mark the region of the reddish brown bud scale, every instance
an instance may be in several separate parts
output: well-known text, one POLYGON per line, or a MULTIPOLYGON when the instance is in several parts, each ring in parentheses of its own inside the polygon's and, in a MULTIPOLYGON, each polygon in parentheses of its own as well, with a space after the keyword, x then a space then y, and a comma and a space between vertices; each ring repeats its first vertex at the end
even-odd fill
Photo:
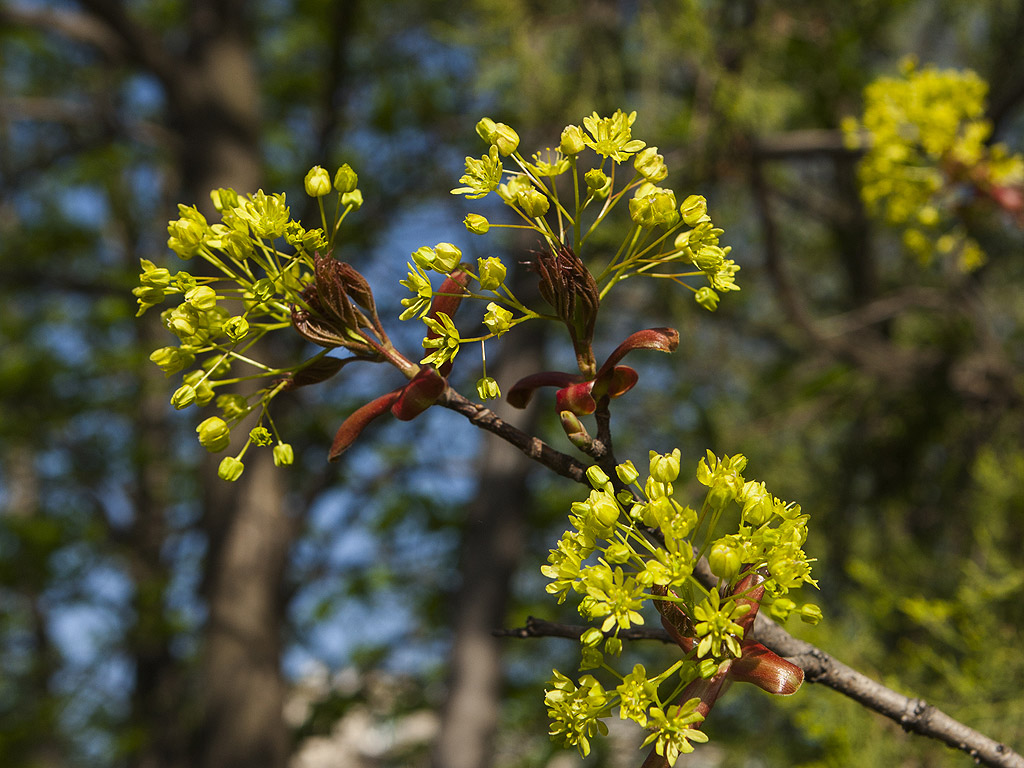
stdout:
POLYGON ((328 457, 330 461, 335 461, 351 446, 368 424, 388 411, 400 396, 402 390, 397 390, 385 394, 362 406, 347 417, 338 430, 333 441, 328 457))

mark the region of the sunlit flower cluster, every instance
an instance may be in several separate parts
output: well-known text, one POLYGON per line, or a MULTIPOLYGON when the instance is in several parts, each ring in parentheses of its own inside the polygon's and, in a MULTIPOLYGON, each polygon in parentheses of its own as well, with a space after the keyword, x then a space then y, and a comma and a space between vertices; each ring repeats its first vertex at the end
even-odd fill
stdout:
MULTIPOLYGON (((715 311, 723 293, 740 289, 734 279, 740 267, 727 257, 731 248, 718 245, 722 230, 711 223, 705 198, 692 194, 679 203, 673 190, 660 185, 669 173, 662 154, 631 134, 637 114, 618 111, 608 118, 592 113, 579 124, 564 127, 557 147, 537 150, 528 159, 518 151, 519 137, 511 127, 484 117, 476 126, 476 133, 490 145, 484 156, 466 158, 465 171, 453 193, 475 201, 494 192, 515 215, 515 223, 497 223, 478 213, 467 214, 464 224, 469 232, 483 235, 502 227, 535 231, 546 250, 528 263, 540 276, 542 295, 561 299, 553 316, 524 306, 506 285, 506 266, 495 256, 480 259, 476 266, 433 257, 432 249, 422 248, 413 253, 407 279, 401 282, 412 294, 403 300, 402 319, 425 318, 432 294, 429 271, 449 274, 455 269, 466 272, 474 284, 466 297, 479 299, 510 313, 505 330, 527 320, 542 317, 560 320, 570 326, 583 373, 592 373, 586 328, 574 296, 581 286, 593 285, 585 318, 592 320, 599 302, 617 282, 639 276, 672 280, 692 291, 698 305, 715 311), (618 208, 624 208, 629 222, 620 249, 610 260, 586 255, 593 232, 618 208), (564 268, 543 272, 541 265, 554 256, 567 262, 575 259, 587 274, 563 291, 551 283, 564 268), (690 285, 694 279, 705 281, 706 285, 690 285)), ((458 344, 475 343, 498 335, 491 329, 484 337, 460 336, 458 344)))
MULTIPOLYGON (((255 345, 270 331, 292 327, 295 311, 310 313, 310 290, 315 283, 319 254, 329 252, 338 227, 348 213, 362 205, 355 172, 345 164, 332 179, 322 167, 314 167, 303 182, 307 194, 317 199, 323 215, 325 198, 334 190, 337 200, 331 227, 322 215, 323 227, 309 230, 293 219, 284 194, 239 194, 230 189, 215 189, 210 196, 219 220, 211 222, 194 206, 179 205, 179 218, 168 224, 168 247, 182 259, 206 262, 195 274, 185 270, 175 272, 142 259, 139 286, 134 289, 140 315, 170 299, 177 303, 160 314, 163 324, 178 342, 155 350, 149 358, 169 376, 182 372, 182 382, 170 399, 176 409, 214 404, 219 415, 206 418, 196 429, 200 443, 211 453, 228 449, 233 428, 255 412, 257 421, 238 453, 221 461, 220 477, 236 481, 245 468, 242 459, 250 446, 273 446, 273 459, 279 467, 293 463, 292 447, 282 440, 267 408, 277 394, 295 384, 295 373, 318 363, 323 354, 286 369, 261 363, 253 354, 255 345), (238 394, 235 385, 257 379, 270 379, 270 385, 238 394)), ((372 328, 374 322, 353 312, 346 318, 333 318, 336 325, 346 321, 372 328)), ((361 288, 350 280, 348 284, 358 304, 361 288)), ((310 333, 325 334, 327 325, 309 326, 310 333)), ((327 347, 323 336, 312 339, 327 347)))
MULTIPOLYGON (((782 596, 804 583, 815 584, 810 575, 810 560, 803 551, 808 519, 795 504, 786 503, 769 494, 763 483, 743 478, 746 460, 742 455, 717 457, 710 452, 696 464, 696 478, 707 490, 698 510, 678 501, 674 487, 681 473, 679 449, 667 454, 651 453, 646 480, 630 461, 616 467, 617 484, 595 465, 587 473, 592 489, 586 500, 572 503, 567 530, 541 570, 550 580, 546 590, 562 602, 575 593, 579 598, 578 612, 597 626, 582 635, 583 669, 601 668, 622 682, 613 689, 603 690, 585 711, 577 706, 571 719, 549 699, 553 735, 586 753, 596 720, 609 715, 618 707, 620 715, 650 729, 659 753, 674 758, 693 749, 689 742, 707 740, 698 729, 701 718, 690 699, 678 700, 696 681, 740 675, 728 665, 743 657, 749 642, 744 633, 758 604, 772 605, 773 615, 784 618, 798 609, 795 602, 782 596), (644 623, 643 604, 652 601, 671 624, 677 640, 687 653, 684 659, 655 677, 638 664, 629 675, 618 675, 607 660, 621 650, 620 631, 644 623), (711 590, 694 577, 695 564, 705 555, 720 587, 711 590)), ((559 708, 569 684, 559 672, 555 679, 559 708)), ((798 615, 813 623, 821 614, 813 605, 798 615)))

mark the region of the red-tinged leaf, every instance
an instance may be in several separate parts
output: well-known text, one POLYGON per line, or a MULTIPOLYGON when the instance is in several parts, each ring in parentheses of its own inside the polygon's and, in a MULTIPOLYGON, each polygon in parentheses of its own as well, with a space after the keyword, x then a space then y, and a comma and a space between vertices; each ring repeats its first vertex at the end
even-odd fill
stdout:
POLYGON ((447 385, 446 380, 431 367, 422 367, 419 371, 400 392, 399 396, 391 407, 392 414, 401 421, 410 421, 435 403, 444 391, 447 385))
MULTIPOLYGON (((463 297, 467 292, 465 288, 469 280, 469 275, 461 270, 457 270, 448 275, 434 294, 428 316, 436 321, 439 313, 444 313, 453 319, 459 307, 463 297)), ((437 334, 431 332, 427 335, 431 337, 437 334)))
POLYGON ((597 375, 598 379, 619 363, 624 356, 630 352, 639 349, 646 349, 670 353, 677 348, 679 340, 678 330, 666 327, 640 330, 632 334, 616 348, 603 364, 597 375))
POLYGON ((804 673, 802 669, 779 656, 761 644, 754 643, 743 646, 743 655, 733 663, 728 676, 733 680, 754 684, 766 692, 777 695, 791 695, 799 689, 804 679, 804 673))
POLYGON ((590 415, 596 410, 596 401, 591 393, 594 384, 593 380, 571 384, 557 391, 556 396, 556 408, 557 412, 570 411, 577 415, 590 415))
POLYGON ((401 394, 401 390, 396 390, 379 397, 361 407, 348 416, 338 430, 336 434, 329 453, 329 460, 334 461, 346 450, 351 446, 368 424, 388 411, 401 394))
POLYGON ((663 613, 661 616, 662 625, 672 638, 685 653, 689 653, 696 644, 695 638, 683 635, 675 623, 663 613))
POLYGON ((760 607, 760 603, 765 590, 763 584, 767 578, 767 574, 761 570, 754 572, 749 572, 732 588, 732 595, 738 595, 747 592, 743 597, 737 597, 736 602, 741 605, 751 605, 751 610, 736 622, 744 631, 744 637, 748 636, 760 607))
POLYGON ((690 682, 684 689, 678 700, 678 704, 683 704, 693 698, 700 698, 700 703, 695 710, 706 718, 717 700, 724 691, 724 687, 730 676, 731 669, 727 666, 731 663, 727 661, 723 663, 726 668, 707 679, 698 678, 690 682))
POLYGON ((525 408, 529 402, 535 390, 541 387, 550 386, 562 388, 570 384, 580 382, 582 378, 578 375, 555 371, 546 371, 529 375, 516 382, 507 394, 506 399, 509 404, 520 409, 525 408))
MULTIPOLYGON (((469 280, 469 274, 460 270, 456 270, 446 277, 439 288, 434 294, 428 316, 437 321, 439 313, 443 313, 453 320, 464 296, 467 292, 465 287, 469 280)), ((447 377, 451 370, 454 361, 449 360, 437 369, 441 376, 447 377)), ((428 328, 427 338, 436 338, 439 334, 428 328)))
POLYGON ((592 395, 596 399, 606 395, 611 398, 617 398, 632 389, 637 383, 639 376, 635 370, 628 366, 616 366, 595 380, 592 395))
MULTIPOLYGON (((680 608, 678 603, 665 600, 655 600, 654 604, 660 615, 663 626, 673 639, 686 653, 690 652, 696 643, 692 622, 684 611, 680 608)), ((667 596, 668 592, 666 587, 659 585, 655 585, 651 588, 654 595, 667 596)))

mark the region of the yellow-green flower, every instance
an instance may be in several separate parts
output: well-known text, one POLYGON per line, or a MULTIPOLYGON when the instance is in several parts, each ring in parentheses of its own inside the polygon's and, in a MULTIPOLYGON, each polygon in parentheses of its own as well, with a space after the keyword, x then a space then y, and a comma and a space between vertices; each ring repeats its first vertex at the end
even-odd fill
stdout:
POLYGON ((595 111, 591 116, 584 118, 583 123, 589 134, 583 137, 584 143, 598 154, 620 163, 626 160, 635 153, 644 148, 645 142, 631 138, 631 126, 637 117, 635 111, 627 115, 618 109, 612 117, 601 118, 595 111))

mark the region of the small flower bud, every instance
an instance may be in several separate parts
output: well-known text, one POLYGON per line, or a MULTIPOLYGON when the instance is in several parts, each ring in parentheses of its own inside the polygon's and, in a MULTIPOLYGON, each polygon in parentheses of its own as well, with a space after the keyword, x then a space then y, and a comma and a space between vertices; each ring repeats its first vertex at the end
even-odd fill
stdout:
POLYGON ((497 123, 495 126, 495 131, 490 142, 498 148, 499 154, 506 156, 511 154, 516 151, 520 140, 518 134, 509 126, 503 123, 497 123))
POLYGON ((163 347, 156 350, 150 354, 149 359, 157 365, 166 374, 172 374, 177 372, 194 362, 194 356, 190 353, 183 353, 178 347, 163 347))
POLYGON ((661 225, 667 228, 673 226, 678 222, 680 215, 676 209, 674 193, 670 190, 655 187, 649 183, 644 183, 637 191, 636 195, 629 203, 629 213, 633 222, 644 228, 650 228, 661 225))
POLYGON ((498 257, 478 258, 478 270, 479 282, 482 289, 494 291, 503 283, 506 277, 507 271, 505 266, 498 257))
POLYGON ((603 634, 597 627, 589 627, 580 637, 580 641, 583 646, 588 647, 597 647, 604 638, 603 634))
POLYGON ((342 194, 351 193, 357 190, 358 177, 355 171, 346 163, 341 166, 336 173, 333 182, 334 188, 342 194))
POLYGON ((545 195, 532 187, 517 194, 516 199, 516 203, 529 218, 538 218, 544 216, 549 209, 550 204, 546 195, 545 195))
POLYGON ((240 341, 246 336, 249 330, 249 324, 245 317, 237 316, 228 319, 223 325, 223 329, 226 335, 233 341, 240 341))
POLYGON ((480 235, 486 234, 490 227, 489 221, 483 216, 479 214, 471 213, 464 218, 464 225, 469 232, 480 235))
POLYGON ((279 467, 293 464, 294 460, 294 453, 291 445, 283 442, 274 446, 273 451, 273 458, 275 465, 279 467))
POLYGON ((719 296, 715 291, 707 287, 702 287, 696 291, 695 298, 697 303, 709 311, 713 311, 717 308, 719 301, 719 296))
POLYGON ((482 377, 476 383, 476 389, 479 396, 482 400, 495 399, 500 398, 501 394, 499 386, 496 380, 491 377, 482 377))
POLYGON ((214 290, 208 286, 198 286, 188 291, 185 295, 185 300, 199 311, 206 311, 212 309, 216 304, 216 294, 214 290))
POLYGON ((562 131, 560 143, 558 149, 563 155, 570 156, 578 155, 585 147, 582 129, 578 126, 574 125, 568 125, 562 131))
POLYGON ((637 154, 634 161, 634 165, 636 169, 647 181, 652 182, 660 181, 667 177, 668 173, 668 169, 664 162, 664 157, 657 153, 657 147, 647 147, 637 154))
POLYGON ((266 278, 262 278, 254 284, 253 289, 254 298, 260 302, 264 302, 274 295, 275 288, 273 280, 266 278))
POLYGON ((232 457, 224 457, 221 462, 218 469, 218 476, 225 481, 233 482, 238 480, 244 471, 244 465, 239 459, 232 457))
POLYGON ((195 335, 198 329, 198 320, 195 310, 186 304, 182 304, 172 310, 166 317, 166 325, 169 330, 180 338, 185 340, 195 335))
POLYGON ((435 254, 435 258, 433 266, 435 270, 444 274, 448 274, 457 269, 461 261, 462 255, 461 250, 451 243, 443 242, 437 244, 434 249, 435 254))
POLYGON ((632 461, 627 461, 616 466, 616 473, 620 480, 624 484, 629 485, 635 482, 639 476, 639 473, 632 461))
POLYGON ((605 552, 605 558, 610 563, 623 563, 627 561, 631 554, 630 548, 620 542, 616 542, 608 546, 605 552))
POLYGON ((608 636, 605 641, 605 652, 612 655, 617 655, 621 654, 623 646, 621 638, 612 636, 608 636))
POLYGON ((350 207, 354 210, 358 210, 363 205, 363 196, 361 191, 357 189, 342 194, 341 199, 342 205, 346 207, 350 207))
POLYGON ((806 604, 800 607, 800 617, 803 622, 813 625, 815 625, 819 623, 823 617, 822 611, 819 606, 812 604, 806 604))
POLYGON ((219 417, 209 417, 197 426, 196 431, 199 437, 199 441, 210 453, 216 453, 227 447, 230 441, 230 429, 224 420, 219 417))
POLYGON ((774 510, 774 498, 766 489, 764 483, 749 481, 744 486, 742 494, 743 506, 741 517, 744 523, 754 526, 760 526, 770 519, 774 510))
POLYGON ((433 269, 436 256, 434 249, 428 246, 422 246, 412 253, 412 258, 415 264, 424 270, 428 270, 433 269))
POLYGON ((619 516, 620 510, 619 506, 611 496, 607 494, 601 494, 599 498, 593 502, 592 507, 595 520, 605 529, 610 529, 617 521, 619 516))
POLYGON ((194 219, 183 217, 168 224, 168 236, 167 246, 183 259, 189 260, 199 251, 205 232, 205 226, 194 219))
POLYGON ((324 197, 331 192, 331 180, 327 171, 319 165, 315 165, 306 175, 304 181, 304 188, 307 195, 314 198, 324 197))
POLYGON ((604 489, 610 482, 610 480, 603 470, 598 465, 591 465, 586 471, 586 475, 592 487, 598 490, 604 489))
POLYGON ((772 603, 770 609, 772 616, 781 621, 785 621, 796 608, 795 602, 787 598, 781 597, 775 599, 772 603))
POLYGON ((501 307, 494 302, 490 302, 487 306, 485 315, 483 319, 483 323, 490 333, 499 336, 511 328, 512 312, 501 307))
POLYGON ((698 224, 710 220, 707 214, 707 201, 703 196, 697 195, 689 195, 683 202, 680 207, 680 213, 686 226, 694 227, 698 224))
POLYGON ((490 117, 484 117, 479 120, 474 129, 480 138, 489 144, 494 144, 494 138, 497 128, 497 124, 490 117))
POLYGON ((196 401, 196 393, 195 388, 185 383, 175 391, 171 398, 171 403, 174 408, 178 410, 186 408, 196 401))
POLYGON ((665 483, 672 483, 679 477, 681 452, 677 447, 671 454, 659 454, 655 451, 651 451, 649 456, 650 460, 650 477, 658 482, 665 483))
POLYGON ((239 202, 237 193, 234 189, 226 188, 221 188, 210 191, 210 197, 215 209, 219 212, 232 209, 237 206, 239 202))
POLYGON ((217 407, 221 410, 222 416, 225 420, 237 419, 242 417, 250 411, 246 398, 242 395, 238 394, 228 394, 218 396, 216 402, 217 407))
POLYGON ((184 383, 191 385, 195 388, 196 396, 196 405, 203 406, 210 402, 214 396, 214 391, 208 380, 203 379, 204 372, 200 370, 196 370, 191 372, 184 377, 184 383))
POLYGON ((169 287, 171 280, 171 275, 167 268, 157 268, 154 263, 146 259, 139 259, 143 270, 140 274, 140 285, 150 288, 163 289, 169 287))
POLYGON ((585 181, 588 187, 596 192, 602 190, 607 186, 609 179, 607 175, 599 168, 595 168, 585 172, 585 181))
POLYGON ((739 552, 727 542, 719 541, 712 545, 708 557, 708 563, 713 573, 721 579, 731 581, 738 574, 742 564, 739 552))
POLYGON ((703 679, 709 679, 719 672, 719 664, 712 658, 703 658, 698 664, 698 670, 699 676, 703 679))
POLYGON ((711 272, 716 271, 725 262, 725 250, 716 245, 702 245, 693 255, 692 260, 693 264, 703 271, 711 272))

